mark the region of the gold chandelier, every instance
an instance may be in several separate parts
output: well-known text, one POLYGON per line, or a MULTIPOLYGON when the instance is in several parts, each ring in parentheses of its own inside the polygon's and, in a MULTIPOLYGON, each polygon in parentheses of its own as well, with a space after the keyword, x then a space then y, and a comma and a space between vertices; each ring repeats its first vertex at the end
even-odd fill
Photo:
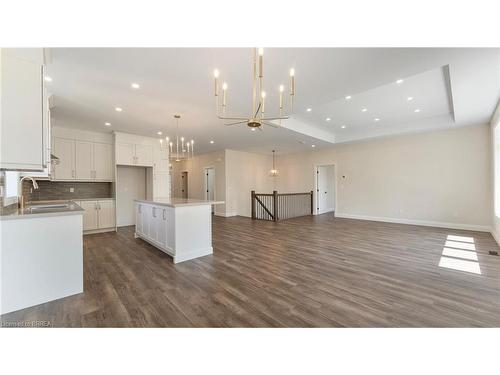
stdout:
MULTIPOLYGON (((169 147, 169 159, 174 160, 178 162, 182 160, 186 160, 190 158, 194 157, 194 140, 186 141, 183 136, 179 137, 179 121, 181 116, 177 114, 174 117, 176 121, 176 132, 172 142, 169 137, 165 137, 166 143, 165 147, 169 147)), ((163 148, 163 141, 161 138, 160 143, 163 148)))
POLYGON ((275 116, 267 117, 265 104, 267 95, 264 90, 263 81, 264 76, 263 63, 263 56, 264 52, 263 48, 254 49, 253 64, 253 73, 252 114, 249 116, 226 116, 228 93, 228 86, 225 81, 222 86, 222 102, 220 101, 219 88, 219 72, 216 68, 214 71, 214 95, 216 99, 216 111, 219 119, 233 121, 225 124, 227 126, 245 124, 253 130, 257 129, 262 130, 262 125, 267 125, 273 127, 281 127, 281 121, 289 118, 293 110, 293 101, 295 93, 295 70, 292 68, 289 73, 290 77, 289 98, 289 110, 287 114, 284 114, 284 109, 285 99, 284 92, 285 88, 283 84, 279 86, 279 116, 275 116))

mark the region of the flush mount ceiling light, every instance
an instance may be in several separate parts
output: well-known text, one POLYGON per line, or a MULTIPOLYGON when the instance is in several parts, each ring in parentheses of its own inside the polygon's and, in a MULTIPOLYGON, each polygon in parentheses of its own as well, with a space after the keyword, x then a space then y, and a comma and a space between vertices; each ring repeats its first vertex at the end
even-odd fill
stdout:
POLYGON ((346 101, 347 100, 349 100, 353 97, 350 95, 349 95, 345 96, 346 101))
POLYGON ((228 120, 233 121, 224 125, 229 126, 243 124, 247 124, 248 127, 262 130, 262 125, 267 125, 273 127, 280 127, 282 120, 289 119, 290 115, 293 111, 293 101, 295 93, 295 70, 292 68, 289 73, 290 78, 289 101, 289 113, 284 115, 284 105, 285 99, 284 94, 285 86, 279 85, 279 115, 267 117, 265 112, 266 94, 263 83, 264 74, 263 65, 263 56, 264 52, 263 48, 254 49, 253 59, 252 96, 252 111, 250 115, 236 116, 226 116, 228 92, 228 85, 224 82, 222 86, 222 104, 219 99, 219 77, 220 73, 216 68, 214 71, 214 95, 216 99, 216 103, 217 117, 222 120, 228 120))
POLYGON ((407 101, 412 101, 414 98, 411 96, 407 98, 407 101))
POLYGON ((403 79, 399 79, 396 81, 396 85, 397 83, 398 85, 403 83, 405 81, 403 79))
POLYGON ((275 150, 272 150, 273 159, 273 163, 272 168, 269 172, 269 175, 272 177, 277 177, 279 174, 279 172, 276 167, 276 155, 275 150))
POLYGON ((140 87, 141 86, 137 83, 131 83, 131 87, 134 89, 139 89, 140 87))
POLYGON ((111 123, 109 122, 105 122, 105 124, 103 125, 107 126, 111 126, 111 123))
POLYGON ((415 109, 414 112, 416 113, 418 113, 422 110, 418 109, 415 109))
POLYGON ((45 76, 44 79, 46 82, 52 82, 52 78, 49 76, 45 76))
POLYGON ((367 112, 367 108, 363 108, 361 111, 363 112, 367 112))
POLYGON ((120 107, 115 107, 115 111, 120 112, 122 112, 123 109, 120 107))
MULTIPOLYGON (((174 116, 176 123, 176 131, 174 139, 175 141, 175 153, 174 150, 174 142, 168 137, 165 138, 166 142, 166 147, 169 147, 169 158, 177 161, 186 160, 190 158, 194 157, 194 140, 186 141, 184 137, 182 136, 179 137, 179 121, 181 116, 177 114, 174 116)), ((160 140, 160 144, 163 148, 163 140, 160 140)))

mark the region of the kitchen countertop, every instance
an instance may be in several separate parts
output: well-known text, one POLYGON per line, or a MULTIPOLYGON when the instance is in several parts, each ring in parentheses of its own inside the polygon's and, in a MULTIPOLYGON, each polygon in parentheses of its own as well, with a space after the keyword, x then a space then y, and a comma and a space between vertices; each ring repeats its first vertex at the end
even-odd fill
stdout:
POLYGON ((182 198, 177 198, 173 197, 168 199, 144 200, 135 199, 135 201, 141 203, 158 205, 171 207, 194 206, 204 205, 221 204, 226 203, 223 201, 214 201, 194 199, 182 198))
POLYGON ((34 204, 30 204, 23 210, 18 208, 8 213, 4 213, 0 214, 0 220, 8 220, 19 219, 36 218, 57 216, 74 215, 83 214, 84 210, 77 204, 73 201, 63 200, 59 200, 55 201, 38 201, 34 204), (60 204, 63 203, 67 203, 69 207, 59 208, 52 208, 40 209, 34 212, 30 211, 30 207, 46 204, 60 204))

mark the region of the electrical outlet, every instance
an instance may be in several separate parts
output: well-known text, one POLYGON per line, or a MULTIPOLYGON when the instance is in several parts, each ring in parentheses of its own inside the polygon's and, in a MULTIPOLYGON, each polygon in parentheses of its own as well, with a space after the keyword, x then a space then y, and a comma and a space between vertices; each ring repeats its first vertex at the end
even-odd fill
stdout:
POLYGON ((70 193, 74 193, 74 187, 70 187, 69 190, 70 193))

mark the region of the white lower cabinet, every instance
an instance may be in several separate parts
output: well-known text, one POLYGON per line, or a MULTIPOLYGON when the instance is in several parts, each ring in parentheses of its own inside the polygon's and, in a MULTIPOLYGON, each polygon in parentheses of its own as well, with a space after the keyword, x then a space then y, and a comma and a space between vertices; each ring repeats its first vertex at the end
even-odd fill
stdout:
POLYGON ((110 199, 111 200, 101 200, 81 201, 77 202, 85 211, 83 217, 83 230, 86 231, 101 229, 108 229, 116 227, 115 220, 115 201, 110 199))
POLYGON ((169 253, 169 249, 167 245, 167 225, 168 207, 145 204, 136 204, 136 237, 141 237, 169 253))

